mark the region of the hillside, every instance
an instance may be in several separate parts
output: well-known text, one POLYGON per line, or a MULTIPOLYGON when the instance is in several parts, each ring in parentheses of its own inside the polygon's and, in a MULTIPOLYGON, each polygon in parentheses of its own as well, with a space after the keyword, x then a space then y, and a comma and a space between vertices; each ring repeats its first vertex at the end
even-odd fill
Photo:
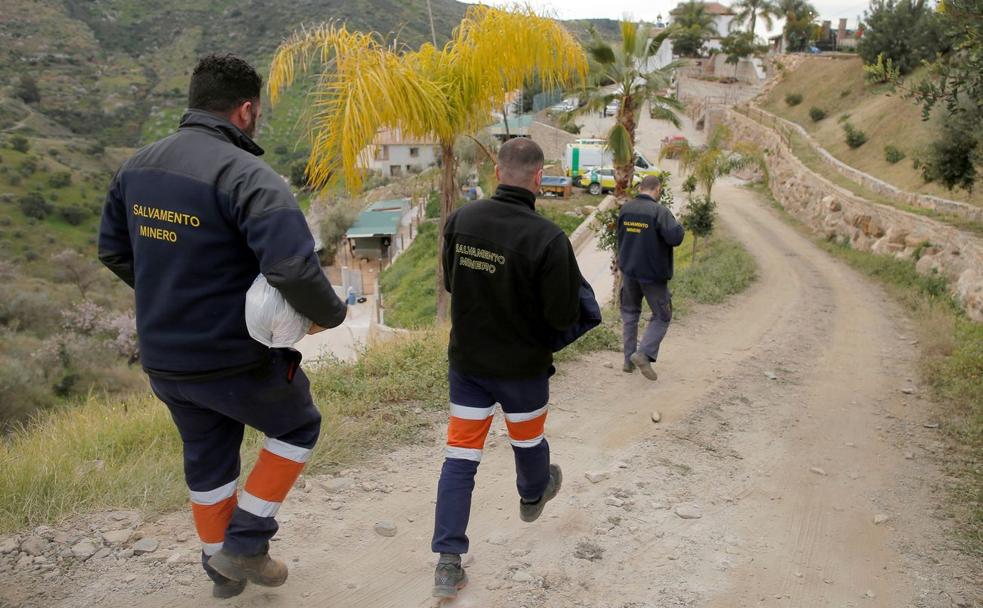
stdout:
MULTIPOLYGON (((863 63, 859 57, 804 57, 797 65, 786 72, 781 81, 759 103, 764 109, 800 124, 824 147, 838 159, 905 190, 983 205, 983 193, 970 194, 960 190, 949 191, 940 185, 924 182, 915 164, 924 149, 934 138, 937 131, 936 118, 926 122, 922 120, 921 107, 891 92, 887 85, 869 85, 864 82, 863 63), (843 125, 846 120, 867 135, 868 141, 857 149, 850 149, 845 140, 843 125), (896 146, 906 157, 895 163, 887 162, 884 147, 889 145, 896 146), (827 117, 817 122, 810 119, 810 110, 814 106, 826 111, 827 117), (786 95, 802 95, 802 102, 792 107, 786 101, 786 95)), ((917 71, 912 78, 920 77, 917 71)))

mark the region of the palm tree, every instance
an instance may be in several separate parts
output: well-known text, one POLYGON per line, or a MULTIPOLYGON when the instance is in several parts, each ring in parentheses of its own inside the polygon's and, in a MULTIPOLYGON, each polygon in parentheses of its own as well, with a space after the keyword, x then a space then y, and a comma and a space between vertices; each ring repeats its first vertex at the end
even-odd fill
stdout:
POLYGON ((786 20, 783 29, 783 37, 786 43, 786 50, 793 51, 800 51, 804 49, 810 38, 810 30, 818 12, 814 6, 806 0, 777 0, 775 7, 778 15, 786 20))
POLYGON ((772 28, 774 23, 773 18, 778 16, 778 8, 769 0, 739 0, 732 5, 732 10, 736 10, 736 15, 729 26, 733 27, 744 23, 748 23, 748 31, 754 36, 757 20, 759 16, 769 30, 772 28))
POLYGON ((707 11, 705 2, 698 0, 689 0, 672 11, 673 24, 669 29, 669 36, 673 43, 673 50, 678 55, 689 57, 698 57, 705 41, 720 34, 716 29, 714 16, 707 11))
POLYGON ((618 102, 615 124, 607 134, 607 146, 613 152, 616 186, 615 195, 620 199, 624 198, 634 175, 635 138, 640 112, 647 101, 652 118, 667 120, 678 127, 681 123, 677 113, 682 110, 682 104, 667 93, 674 70, 680 65, 675 62, 656 68, 652 64, 656 54, 669 35, 664 31, 654 36, 649 25, 642 25, 629 21, 622 21, 620 25, 622 39, 620 45, 613 45, 602 39, 594 30, 587 50, 591 60, 591 84, 586 90, 587 102, 578 111, 582 112, 599 111, 614 101, 618 102))
MULTIPOLYGON (((377 33, 350 32, 343 26, 328 24, 296 32, 279 47, 272 61, 269 82, 270 98, 274 105, 299 74, 318 68, 321 74, 314 91, 314 105, 310 123, 311 154, 307 166, 309 182, 319 189, 343 179, 350 190, 359 190, 365 177, 359 163, 380 128, 394 128, 411 137, 434 137, 439 143, 441 154, 441 203, 437 251, 443 249, 443 228, 459 197, 455 171, 454 141, 460 136, 472 134, 488 125, 493 109, 501 107, 509 93, 537 74, 547 90, 566 88, 586 81, 588 63, 582 48, 569 32, 557 22, 525 8, 506 11, 480 5, 471 6, 449 42, 440 50, 428 42, 415 51, 384 42, 377 33)), ((437 265, 437 313, 440 320, 446 319, 447 301, 441 264, 437 265)))
MULTIPOLYGON (((767 169, 761 151, 755 145, 740 141, 730 144, 731 134, 727 127, 721 126, 715 129, 705 145, 693 147, 686 144, 677 144, 673 151, 679 158, 679 167, 682 176, 692 176, 702 188, 706 197, 711 199, 713 186, 719 178, 749 167, 756 166, 767 174, 767 169)), ((670 153, 664 148, 660 155, 660 160, 670 153)))

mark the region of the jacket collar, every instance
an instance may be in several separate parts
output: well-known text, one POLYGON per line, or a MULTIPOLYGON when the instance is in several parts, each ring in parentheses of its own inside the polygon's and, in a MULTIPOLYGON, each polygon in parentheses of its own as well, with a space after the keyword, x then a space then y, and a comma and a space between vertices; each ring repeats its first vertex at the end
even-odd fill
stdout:
POLYGON ((499 185, 491 199, 498 201, 513 204, 521 204, 535 211, 536 194, 524 188, 506 185, 499 185))
POLYGON ((658 203, 659 201, 657 200, 653 197, 647 194, 639 193, 636 197, 636 199, 640 199, 647 200, 658 203))
POLYGON ((179 128, 194 127, 202 127, 218 133, 232 144, 256 156, 264 155, 264 150, 240 129, 227 120, 209 112, 196 109, 188 109, 181 119, 179 128))

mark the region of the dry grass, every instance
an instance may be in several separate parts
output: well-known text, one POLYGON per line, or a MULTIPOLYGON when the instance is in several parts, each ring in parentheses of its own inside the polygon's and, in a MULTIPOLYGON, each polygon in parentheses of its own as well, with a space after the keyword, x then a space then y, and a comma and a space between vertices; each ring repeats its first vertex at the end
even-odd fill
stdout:
MULTIPOLYGON (((800 124, 825 148, 837 158, 863 171, 905 190, 983 205, 983 193, 978 192, 971 194, 957 190, 951 192, 936 184, 926 184, 911 162, 935 137, 938 129, 933 121, 922 122, 920 107, 890 91, 885 85, 865 85, 861 58, 834 59, 821 57, 805 57, 797 69, 787 73, 784 80, 769 92, 761 104, 764 109, 800 124), (850 122, 867 134, 868 142, 855 150, 846 145, 840 120, 848 114, 850 122), (890 143, 908 155, 905 160, 892 165, 885 159, 884 148, 890 143), (813 105, 828 112, 824 120, 815 123, 809 116, 809 110, 813 105), (804 102, 792 108, 785 103, 785 96, 792 93, 802 94, 804 102)), ((911 78, 920 78, 919 71, 911 78)))

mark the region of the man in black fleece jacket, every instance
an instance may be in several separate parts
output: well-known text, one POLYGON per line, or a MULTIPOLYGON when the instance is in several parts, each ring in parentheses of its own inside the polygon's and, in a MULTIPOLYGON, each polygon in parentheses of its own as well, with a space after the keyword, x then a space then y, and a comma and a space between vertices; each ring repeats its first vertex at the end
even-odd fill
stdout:
POLYGON ((657 176, 646 176, 639 185, 639 193, 636 198, 624 204, 619 214, 617 233, 619 266, 623 274, 620 302, 623 325, 624 353, 624 371, 629 374, 637 367, 649 380, 657 380, 657 374, 650 364, 657 359, 661 343, 665 336, 672 316, 672 305, 668 282, 673 277, 673 249, 681 244, 684 237, 684 229, 676 220, 669 209, 658 202, 663 185, 657 176), (653 312, 640 344, 638 340, 638 327, 643 297, 653 312))
POLYGON ((183 440, 185 472, 196 528, 203 545, 202 562, 219 598, 240 594, 247 580, 273 587, 286 581, 287 567, 268 556, 269 541, 277 531, 276 512, 300 473, 318 438, 321 420, 295 350, 269 349, 250 338, 245 321, 245 293, 260 272, 298 312, 315 322, 311 332, 343 323, 347 310, 323 274, 314 251, 314 241, 299 206, 283 179, 258 157, 264 151, 251 139, 260 113, 261 78, 247 62, 232 56, 205 56, 190 78, 189 109, 175 133, 142 149, 124 163, 112 180, 103 213, 99 238, 99 259, 135 291, 137 326, 142 361, 154 392, 168 407, 183 440), (259 429, 267 438, 254 468, 239 493, 240 447, 246 425, 259 429))
POLYGON ((449 350, 450 370, 450 418, 446 456, 439 481, 432 551, 440 554, 435 576, 434 596, 450 598, 467 582, 460 556, 468 551, 467 527, 475 476, 496 404, 501 404, 515 456, 521 520, 531 522, 538 518, 547 502, 557 495, 562 479, 560 468, 551 463, 544 431, 553 361, 551 344, 556 333, 572 327, 579 319, 581 275, 571 244, 561 229, 535 211, 535 202, 543 174, 544 155, 537 143, 518 137, 501 146, 495 174, 501 184, 491 199, 468 204, 451 215, 446 226, 442 259, 446 288, 451 294, 452 325, 449 350))

